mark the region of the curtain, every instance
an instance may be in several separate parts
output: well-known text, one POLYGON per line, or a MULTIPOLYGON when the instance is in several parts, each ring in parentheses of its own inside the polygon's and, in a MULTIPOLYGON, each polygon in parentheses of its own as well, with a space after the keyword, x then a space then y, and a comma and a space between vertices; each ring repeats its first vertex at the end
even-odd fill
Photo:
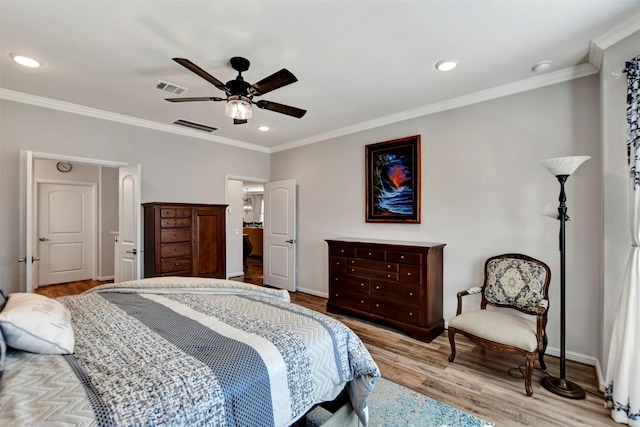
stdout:
POLYGON ((625 423, 631 426, 640 427, 640 118, 639 114, 640 94, 640 55, 626 63, 627 77, 627 146, 629 173, 631 241, 632 245, 625 272, 619 312, 614 324, 607 367, 605 397, 612 409, 611 416, 617 423, 625 423))

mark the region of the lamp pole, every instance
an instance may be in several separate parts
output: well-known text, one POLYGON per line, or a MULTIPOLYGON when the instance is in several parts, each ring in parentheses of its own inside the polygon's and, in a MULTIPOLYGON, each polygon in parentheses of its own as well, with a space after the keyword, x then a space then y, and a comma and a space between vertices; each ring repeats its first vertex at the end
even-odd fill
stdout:
POLYGON ((564 186, 569 175, 557 175, 556 177, 560 184, 560 189, 558 213, 558 218, 560 222, 559 240, 560 260, 560 329, 561 334, 560 341, 560 377, 546 376, 541 380, 542 386, 549 391, 566 398, 575 399, 585 399, 585 391, 578 385, 570 381, 566 380, 565 335, 566 322, 565 317, 566 281, 565 230, 566 221, 568 220, 566 202, 566 195, 564 186))

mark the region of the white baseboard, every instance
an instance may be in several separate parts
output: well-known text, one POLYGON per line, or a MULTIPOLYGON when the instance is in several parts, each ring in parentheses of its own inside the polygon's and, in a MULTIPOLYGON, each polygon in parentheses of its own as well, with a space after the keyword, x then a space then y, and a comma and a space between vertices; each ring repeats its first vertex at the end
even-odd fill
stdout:
POLYGON ((240 271, 242 272, 232 272, 228 274, 227 273, 227 278, 235 277, 244 275, 244 271, 240 271))
POLYGON ((303 288, 298 287, 300 288, 297 288, 297 292, 305 293, 308 294, 320 297, 327 298, 328 298, 328 293, 322 292, 315 290, 303 288))
POLYGON ((98 276, 97 280, 100 281, 114 280, 114 276, 113 275, 111 276, 98 276))

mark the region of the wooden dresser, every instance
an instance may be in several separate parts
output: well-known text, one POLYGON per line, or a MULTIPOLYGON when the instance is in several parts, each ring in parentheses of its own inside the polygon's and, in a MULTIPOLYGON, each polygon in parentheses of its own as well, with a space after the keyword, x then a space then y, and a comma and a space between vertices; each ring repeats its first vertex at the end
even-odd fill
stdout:
POLYGON ((329 298, 327 304, 327 311, 333 313, 349 313, 400 328, 419 340, 430 342, 444 331, 442 284, 443 249, 446 244, 341 238, 327 241, 329 252, 329 298))
POLYGON ((219 278, 226 278, 226 231, 225 227, 226 205, 189 204, 183 203, 143 203, 144 215, 144 277, 171 276, 193 276, 219 278))

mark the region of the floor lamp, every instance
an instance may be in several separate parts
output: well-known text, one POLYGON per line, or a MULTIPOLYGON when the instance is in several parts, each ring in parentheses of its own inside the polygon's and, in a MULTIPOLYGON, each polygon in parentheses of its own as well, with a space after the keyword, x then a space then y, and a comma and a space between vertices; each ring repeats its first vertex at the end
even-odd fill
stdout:
POLYGON ((567 216, 566 197, 564 185, 569 176, 583 163, 588 160, 591 156, 573 156, 571 157, 554 158, 538 162, 559 180, 560 185, 559 206, 556 214, 552 206, 550 210, 548 204, 542 214, 560 220, 559 246, 560 252, 560 283, 561 303, 560 326, 561 330, 560 359, 560 377, 546 376, 541 380, 542 386, 549 391, 563 397, 573 399, 585 399, 585 391, 578 385, 565 379, 565 284, 566 267, 565 254, 565 224, 569 217, 567 216))

